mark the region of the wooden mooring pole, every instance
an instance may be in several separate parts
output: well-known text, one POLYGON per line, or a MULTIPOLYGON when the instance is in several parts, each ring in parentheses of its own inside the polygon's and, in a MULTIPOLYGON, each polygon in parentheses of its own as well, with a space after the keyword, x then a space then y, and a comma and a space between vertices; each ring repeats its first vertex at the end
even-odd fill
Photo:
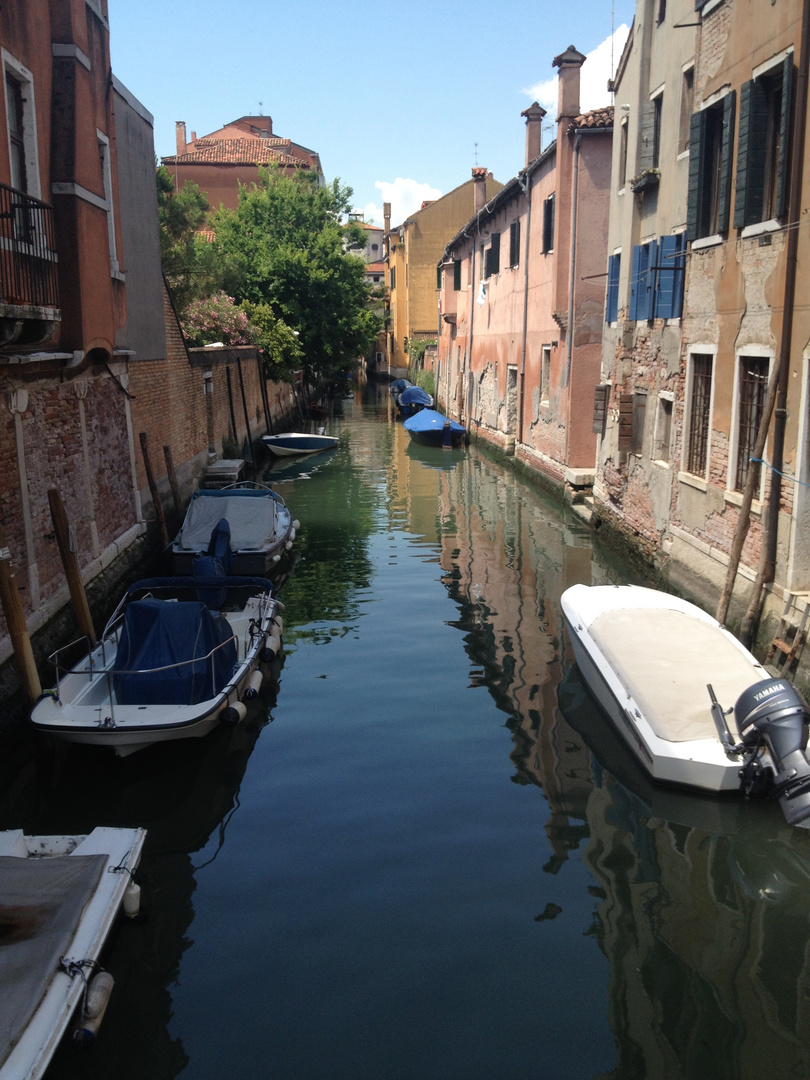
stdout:
POLYGON ((32 705, 39 698, 42 692, 41 685, 37 671, 16 579, 11 562, 10 552, 6 545, 5 534, 0 529, 0 597, 24 691, 32 705))
POLYGON ((147 436, 146 432, 140 432, 140 441, 146 474, 156 516, 160 530, 161 540, 164 547, 168 546, 169 540, 165 517, 157 485, 152 472, 147 445, 147 436))
POLYGON ((181 511, 180 494, 170 446, 164 445, 163 449, 167 472, 175 510, 175 512, 179 515, 181 511))
POLYGON ((87 637, 94 648, 97 641, 76 555, 75 548, 63 500, 57 489, 48 489, 48 499, 57 542, 77 622, 81 633, 87 637))

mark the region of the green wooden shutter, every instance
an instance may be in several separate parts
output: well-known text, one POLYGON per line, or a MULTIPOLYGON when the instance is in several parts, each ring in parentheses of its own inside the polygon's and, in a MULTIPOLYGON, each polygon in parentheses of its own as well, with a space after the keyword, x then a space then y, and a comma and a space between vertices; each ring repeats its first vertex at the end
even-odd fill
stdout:
POLYGON ((791 138, 795 74, 792 54, 788 54, 783 63, 782 94, 780 126, 780 143, 777 167, 777 184, 775 212, 777 217, 784 217, 788 211, 791 138))
POLYGON ((763 220, 764 195, 766 168, 765 152, 768 122, 768 95, 762 83, 752 79, 742 85, 740 97, 740 118, 738 142, 738 156, 735 198, 734 227, 743 227, 763 220))
POLYGON ((687 201, 687 239, 691 241, 698 238, 698 229, 700 202, 701 159, 703 150, 704 112, 698 112, 691 115, 687 201))
POLYGON ((718 219, 718 233, 727 233, 729 227, 731 188, 731 167, 732 161, 736 92, 732 91, 723 98, 723 127, 718 219))
POLYGON ((461 291, 461 260, 454 259, 453 268, 453 287, 454 291, 461 291))
POLYGON ((642 104, 641 109, 640 142, 638 166, 640 172, 654 167, 655 119, 655 102, 648 101, 642 104))

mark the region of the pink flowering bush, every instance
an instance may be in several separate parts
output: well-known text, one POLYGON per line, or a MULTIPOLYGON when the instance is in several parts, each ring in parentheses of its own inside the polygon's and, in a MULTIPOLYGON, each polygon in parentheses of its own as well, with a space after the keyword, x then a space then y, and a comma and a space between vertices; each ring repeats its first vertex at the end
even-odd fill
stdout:
POLYGON ((235 303, 234 299, 221 290, 212 296, 191 302, 188 306, 182 320, 182 328, 188 344, 192 346, 202 346, 218 342, 229 345, 253 344, 257 342, 257 331, 250 321, 246 312, 235 303))

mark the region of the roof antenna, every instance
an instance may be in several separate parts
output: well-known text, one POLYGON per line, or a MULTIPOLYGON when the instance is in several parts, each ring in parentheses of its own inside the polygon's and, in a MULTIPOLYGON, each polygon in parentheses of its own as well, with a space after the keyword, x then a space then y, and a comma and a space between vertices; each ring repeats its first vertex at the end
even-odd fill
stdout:
POLYGON ((478 144, 476 141, 474 144, 474 161, 476 168, 478 165, 478 144))
POLYGON ((259 109, 259 115, 262 116, 263 114, 262 110, 263 106, 263 102, 259 101, 258 105, 259 109))

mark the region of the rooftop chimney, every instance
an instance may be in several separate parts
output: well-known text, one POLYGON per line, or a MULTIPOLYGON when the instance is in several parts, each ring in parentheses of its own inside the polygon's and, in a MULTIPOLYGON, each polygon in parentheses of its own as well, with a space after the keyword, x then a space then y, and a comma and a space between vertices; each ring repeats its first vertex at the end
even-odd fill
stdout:
POLYGON ((384 202, 383 206, 384 226, 384 231, 386 234, 390 232, 391 222, 391 202, 384 202))
POLYGON ((557 120, 558 124, 564 119, 569 121, 580 114, 580 69, 586 58, 583 54, 579 53, 572 44, 568 49, 553 60, 553 66, 559 68, 558 91, 558 113, 557 120))
POLYGON ((176 152, 178 156, 183 155, 187 152, 186 133, 186 126, 184 121, 178 121, 176 124, 176 152))
POLYGON ((526 118, 526 156, 525 165, 527 166, 539 156, 542 150, 542 122, 547 113, 536 101, 520 114, 526 118))
POLYGON ((477 166, 472 169, 472 174, 474 185, 474 213, 476 214, 483 209, 486 203, 486 186, 487 170, 483 167, 477 166))

